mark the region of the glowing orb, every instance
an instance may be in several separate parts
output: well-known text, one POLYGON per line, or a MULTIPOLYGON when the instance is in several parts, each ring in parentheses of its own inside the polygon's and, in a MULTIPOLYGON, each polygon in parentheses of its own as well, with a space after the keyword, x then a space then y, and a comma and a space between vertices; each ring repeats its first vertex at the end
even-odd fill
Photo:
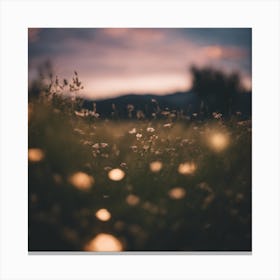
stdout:
POLYGON ((37 148, 30 148, 28 151, 28 158, 30 162, 39 162, 43 160, 45 156, 44 152, 41 149, 37 148))
POLYGON ((186 163, 181 163, 178 167, 178 172, 183 175, 189 175, 194 173, 197 168, 195 164, 192 162, 184 162, 186 163))
POLYGON ((121 251, 123 250, 123 246, 121 242, 115 237, 113 235, 104 233, 100 233, 94 238, 85 245, 84 250, 87 251, 95 251, 104 252, 121 251))
POLYGON ((140 201, 140 198, 138 196, 131 194, 126 197, 126 201, 128 205, 133 206, 137 205, 140 201))
POLYGON ((158 161, 153 161, 155 162, 151 162, 150 165, 150 170, 155 173, 159 172, 162 168, 163 165, 162 162, 158 161))
POLYGON ((223 133, 215 133, 210 136, 210 145, 212 148, 214 150, 218 152, 222 151, 227 147, 229 143, 229 139, 227 135, 223 133))
POLYGON ((114 181, 118 181, 122 180, 125 176, 125 172, 122 170, 118 168, 114 169, 113 169, 108 172, 108 176, 110 180, 114 181))
POLYGON ((95 216, 98 217, 96 218, 102 221, 106 221, 110 220, 111 216, 110 212, 107 209, 103 208, 101 209, 100 209, 96 212, 95 216))
POLYGON ((185 189, 184 189, 180 187, 175 187, 177 188, 172 188, 168 193, 169 197, 173 199, 181 199, 185 197, 186 196, 186 192, 185 189))
POLYGON ((77 172, 75 173, 69 177, 69 180, 72 185, 78 189, 83 190, 87 190, 91 188, 91 187, 94 183, 94 178, 83 172, 77 172))

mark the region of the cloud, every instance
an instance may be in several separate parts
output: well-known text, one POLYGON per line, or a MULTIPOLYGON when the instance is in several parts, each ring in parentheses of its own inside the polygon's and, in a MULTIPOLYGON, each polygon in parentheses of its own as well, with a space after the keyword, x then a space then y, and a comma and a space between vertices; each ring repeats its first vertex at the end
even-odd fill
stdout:
POLYGON ((29 65, 33 66, 47 59, 53 60, 57 74, 63 78, 70 78, 74 70, 78 70, 80 77, 84 82, 87 91, 87 95, 100 96, 104 94, 112 95, 122 92, 138 92, 153 91, 159 93, 178 89, 182 90, 187 88, 190 84, 190 78, 187 70, 193 64, 200 66, 209 65, 227 71, 239 71, 248 80, 251 76, 251 50, 245 39, 247 33, 242 30, 214 30, 195 29, 143 28, 118 28, 74 29, 43 29, 36 35, 31 35, 36 37, 40 32, 40 40, 37 39, 29 44, 29 65), (232 35, 235 39, 228 39, 232 35), (213 35, 214 39, 209 35, 213 35))
POLYGON ((142 43, 149 43, 158 42, 164 39, 165 37, 165 33, 164 31, 160 29, 142 28, 108 28, 106 29, 100 29, 100 35, 103 36, 111 38, 124 40, 128 40, 130 44, 135 43, 141 44, 142 43))
POLYGON ((197 44, 201 46, 210 45, 214 45, 233 46, 237 46, 242 48, 251 49, 252 39, 252 32, 251 28, 189 28, 183 29, 183 28, 178 30, 186 37, 197 42, 197 44))
POLYGON ((227 47, 215 45, 211 46, 203 47, 202 50, 202 54, 203 54, 210 59, 218 59, 216 60, 225 59, 240 59, 245 58, 248 54, 246 50, 235 47, 227 47))

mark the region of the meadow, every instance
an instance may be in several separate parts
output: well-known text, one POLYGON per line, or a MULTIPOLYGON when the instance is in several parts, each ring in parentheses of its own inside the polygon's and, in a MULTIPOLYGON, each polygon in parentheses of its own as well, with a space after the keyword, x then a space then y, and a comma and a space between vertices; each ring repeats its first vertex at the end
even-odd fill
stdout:
POLYGON ((161 119, 121 120, 103 119, 95 113, 62 108, 44 100, 31 100, 29 104, 28 157, 28 229, 28 241, 29 251, 251 251, 251 195, 252 191, 251 172, 251 121, 240 121, 237 116, 226 121, 217 114, 206 120, 180 118, 175 114, 165 113, 161 119))

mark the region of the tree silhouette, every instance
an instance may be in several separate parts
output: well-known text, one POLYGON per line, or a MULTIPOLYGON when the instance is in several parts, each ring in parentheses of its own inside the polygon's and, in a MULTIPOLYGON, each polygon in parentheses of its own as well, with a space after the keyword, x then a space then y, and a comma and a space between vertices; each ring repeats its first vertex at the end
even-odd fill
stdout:
POLYGON ((193 91, 197 93, 201 101, 200 108, 200 113, 206 117, 208 117, 214 112, 218 112, 222 113, 224 117, 230 117, 235 103, 238 95, 241 91, 241 83, 239 74, 235 73, 227 74, 219 70, 214 69, 210 67, 200 68, 193 66, 189 69, 192 75, 193 83, 193 91))

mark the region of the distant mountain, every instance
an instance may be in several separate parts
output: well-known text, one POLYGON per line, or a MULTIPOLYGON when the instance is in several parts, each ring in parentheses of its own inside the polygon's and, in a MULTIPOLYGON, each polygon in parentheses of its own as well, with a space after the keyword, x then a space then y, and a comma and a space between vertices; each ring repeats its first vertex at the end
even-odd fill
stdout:
MULTIPOLYGON (((133 109, 131 112, 131 117, 136 119, 137 112, 142 111, 140 112, 150 119, 153 113, 168 111, 174 111, 181 112, 185 115, 190 116, 194 113, 199 112, 200 104, 200 100, 196 93, 192 91, 180 92, 164 95, 159 95, 147 94, 143 95, 135 94, 130 94, 108 99, 94 101, 92 100, 85 100, 82 107, 93 111, 93 105, 95 102, 96 110, 100 115, 101 118, 108 118, 113 117, 124 118, 128 118, 129 112, 129 108, 133 109)), ((241 111, 247 119, 251 114, 251 106, 252 102, 251 97, 251 93, 244 93, 239 95, 235 111, 241 111)))

